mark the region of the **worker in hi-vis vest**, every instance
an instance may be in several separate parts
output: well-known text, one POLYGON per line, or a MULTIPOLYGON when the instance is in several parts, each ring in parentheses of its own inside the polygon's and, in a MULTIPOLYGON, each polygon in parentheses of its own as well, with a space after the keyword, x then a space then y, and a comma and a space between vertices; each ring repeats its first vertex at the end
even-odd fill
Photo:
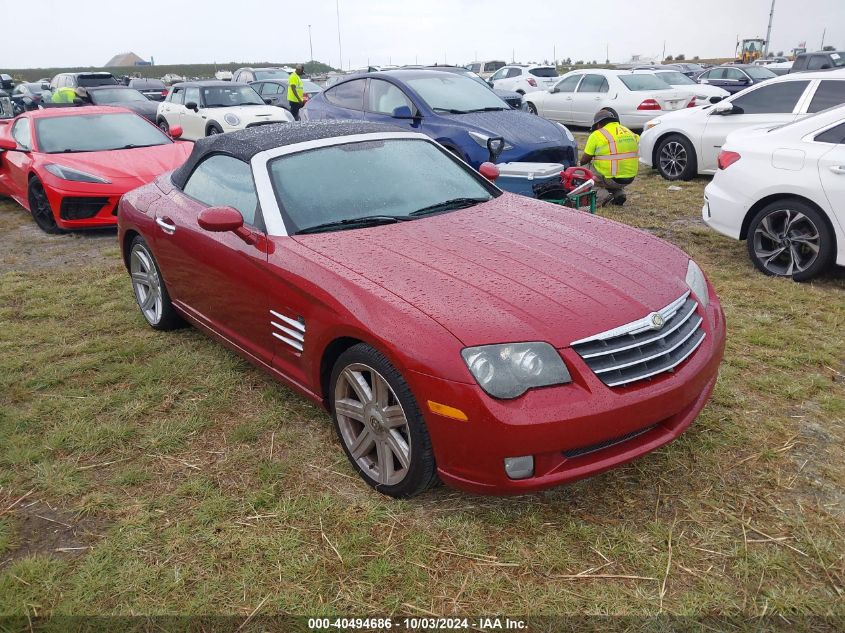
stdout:
POLYGON ((583 165, 590 163, 597 185, 607 191, 608 195, 600 202, 601 206, 611 203, 619 206, 623 205, 626 199, 624 188, 633 182, 638 172, 638 146, 639 136, 620 124, 618 116, 610 110, 602 109, 594 116, 592 129, 579 163, 583 165))
POLYGON ((299 118, 299 110, 304 106, 304 94, 303 87, 300 75, 304 72, 304 66, 298 63, 293 71, 288 78, 288 92, 287 96, 291 113, 297 121, 299 118))

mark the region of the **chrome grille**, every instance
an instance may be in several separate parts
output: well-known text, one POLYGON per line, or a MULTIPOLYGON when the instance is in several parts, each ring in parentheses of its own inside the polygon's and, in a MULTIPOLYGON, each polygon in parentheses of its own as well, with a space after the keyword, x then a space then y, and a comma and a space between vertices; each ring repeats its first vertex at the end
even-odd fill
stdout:
POLYGON ((697 313, 698 303, 687 293, 666 307, 639 320, 575 342, 571 345, 590 368, 607 386, 615 387, 624 385, 670 371, 687 359, 701 344, 706 335, 701 327, 703 320, 697 313))

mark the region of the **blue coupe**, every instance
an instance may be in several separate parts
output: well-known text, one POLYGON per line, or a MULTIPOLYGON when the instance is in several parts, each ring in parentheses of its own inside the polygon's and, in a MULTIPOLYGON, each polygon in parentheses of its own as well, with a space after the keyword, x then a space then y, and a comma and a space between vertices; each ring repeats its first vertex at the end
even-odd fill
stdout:
POLYGON ((429 70, 394 70, 357 75, 337 83, 312 98, 301 112, 302 120, 353 120, 389 123, 428 135, 474 167, 490 159, 491 147, 500 150, 496 162, 528 162, 561 163, 568 167, 575 164, 577 147, 573 136, 565 126, 510 107, 485 86, 466 76, 429 70))

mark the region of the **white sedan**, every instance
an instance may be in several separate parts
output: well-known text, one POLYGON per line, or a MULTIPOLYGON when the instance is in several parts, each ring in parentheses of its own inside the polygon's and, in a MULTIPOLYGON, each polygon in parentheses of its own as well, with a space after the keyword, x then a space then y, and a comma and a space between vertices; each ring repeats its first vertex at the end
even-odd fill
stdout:
POLYGON ((658 68, 651 70, 634 70, 633 73, 639 74, 648 73, 653 74, 673 88, 687 93, 695 99, 695 105, 699 106, 717 102, 729 96, 729 92, 716 86, 704 84, 700 84, 681 72, 673 68, 667 69, 658 68))
POLYGON ((833 263, 845 266, 845 106, 839 106, 784 126, 739 130, 729 135, 719 155, 719 169, 711 183, 706 187, 703 219, 711 228, 734 239, 746 240, 748 253, 755 266, 765 274, 789 277, 796 281, 804 281, 819 275, 833 263))
POLYGON ((645 123, 661 112, 674 111, 694 105, 690 94, 673 89, 652 74, 633 74, 629 71, 591 69, 573 71, 562 76, 556 84, 547 90, 528 93, 524 98, 528 111, 565 124, 591 126, 595 114, 602 109, 609 109, 619 116, 621 124, 630 129, 642 129, 645 123))
POLYGON ((647 123, 639 145, 641 162, 653 167, 667 180, 689 180, 697 174, 714 174, 717 168, 717 156, 728 134, 740 128, 789 123, 808 114, 833 106, 845 103, 845 69, 789 74, 752 86, 715 104, 663 115, 647 123))
POLYGON ((183 131, 182 138, 188 140, 196 140, 204 137, 263 124, 295 121, 289 111, 267 104, 252 86, 237 83, 207 80, 174 84, 165 100, 158 105, 156 123, 167 133, 172 126, 181 126, 183 131))

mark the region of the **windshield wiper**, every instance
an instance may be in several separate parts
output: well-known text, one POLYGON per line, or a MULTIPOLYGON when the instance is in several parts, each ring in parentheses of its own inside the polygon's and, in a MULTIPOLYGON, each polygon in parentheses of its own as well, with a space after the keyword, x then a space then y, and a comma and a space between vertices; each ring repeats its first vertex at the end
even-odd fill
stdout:
POLYGON ((153 144, 128 144, 121 147, 120 149, 128 149, 143 148, 157 146, 161 145, 163 143, 155 143, 153 144))
POLYGON ((468 111, 469 113, 480 112, 502 111, 507 109, 509 108, 499 107, 485 107, 483 108, 473 109, 468 111))
POLYGON ((480 203, 487 202, 491 198, 478 198, 460 197, 424 207, 410 213, 409 216, 416 217, 434 214, 447 211, 461 209, 470 207, 480 203))
POLYGON ((432 110, 439 112, 444 112, 452 114, 464 114, 468 112, 464 110, 446 108, 436 107, 432 110))
POLYGON ((297 234, 303 234, 325 232, 340 228, 357 228, 374 226, 397 223, 408 219, 404 216, 378 215, 372 215, 333 221, 312 226, 298 231, 297 234))
POLYGON ((48 153, 54 154, 59 153, 85 153, 97 150, 91 150, 75 149, 65 148, 67 149, 53 151, 48 153))

